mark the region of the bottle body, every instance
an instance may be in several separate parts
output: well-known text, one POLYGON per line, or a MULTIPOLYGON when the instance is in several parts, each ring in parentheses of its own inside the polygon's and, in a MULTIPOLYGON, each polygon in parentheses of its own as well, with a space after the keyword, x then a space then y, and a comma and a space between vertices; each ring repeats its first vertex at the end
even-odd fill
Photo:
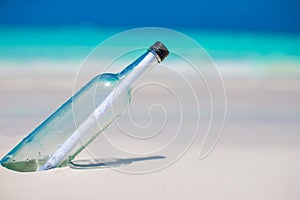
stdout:
MULTIPOLYGON (((16 171, 37 171, 49 158, 49 156, 67 140, 70 135, 75 132, 79 125, 83 123, 84 121, 105 98, 114 88, 120 81, 117 75, 111 74, 102 74, 94 78, 67 101, 48 118, 25 138, 10 152, 2 159, 1 163, 3 166, 16 171)), ((126 93, 124 93, 118 102, 119 105, 114 105, 114 112, 110 116, 106 116, 105 120, 95 124, 94 125, 86 136, 81 138, 80 143, 70 152, 68 156, 60 165, 64 166, 71 160, 95 137, 107 126, 113 121, 115 115, 121 114, 122 110, 126 107, 130 100, 130 89, 126 93)))
POLYGON ((159 49, 161 47, 155 44, 143 55, 118 74, 112 74, 108 73, 97 76, 90 81, 56 111, 26 137, 1 160, 1 165, 9 169, 22 172, 39 171, 47 170, 52 168, 65 166, 106 128, 118 117, 119 117, 130 102, 130 91, 134 84, 147 72, 164 58, 168 53, 162 57, 158 57, 159 49))

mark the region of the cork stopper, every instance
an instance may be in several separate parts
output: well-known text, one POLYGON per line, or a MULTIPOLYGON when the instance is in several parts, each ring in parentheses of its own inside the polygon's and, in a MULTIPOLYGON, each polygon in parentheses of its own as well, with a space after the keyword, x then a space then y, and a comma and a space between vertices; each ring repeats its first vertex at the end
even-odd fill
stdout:
POLYGON ((162 42, 158 41, 150 47, 149 50, 153 52, 157 55, 158 61, 161 62, 169 55, 169 52, 165 45, 162 42))

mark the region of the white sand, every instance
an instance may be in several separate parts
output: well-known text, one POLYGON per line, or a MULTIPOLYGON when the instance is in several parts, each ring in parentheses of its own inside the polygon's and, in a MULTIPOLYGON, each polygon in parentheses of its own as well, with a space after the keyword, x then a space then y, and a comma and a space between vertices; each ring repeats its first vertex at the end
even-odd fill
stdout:
MULTIPOLYGON (((300 78, 294 77, 224 77, 228 96, 228 115, 222 137, 212 154, 203 160, 197 160, 197 154, 199 147, 197 141, 185 155, 171 166, 153 173, 136 175, 116 171, 112 169, 77 170, 66 168, 37 173, 17 173, 0 167, 0 182, 1 186, 0 199, 134 199, 264 199, 283 199, 296 200, 300 198, 300 90, 300 78)), ((34 71, 17 72, 6 69, 0 75, 0 142, 0 156, 4 156, 8 151, 51 113, 72 94, 73 79, 76 72, 71 70, 66 73, 58 70, 51 73, 46 73, 34 71)), ((149 165, 155 161, 143 161, 149 165)))

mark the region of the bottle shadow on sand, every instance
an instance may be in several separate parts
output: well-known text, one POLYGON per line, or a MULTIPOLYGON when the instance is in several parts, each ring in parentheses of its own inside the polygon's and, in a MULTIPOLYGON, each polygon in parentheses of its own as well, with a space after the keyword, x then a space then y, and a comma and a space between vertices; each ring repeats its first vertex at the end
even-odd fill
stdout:
POLYGON ((131 158, 97 158, 91 159, 75 160, 71 161, 69 165, 72 169, 93 169, 121 167, 124 166, 131 164, 134 162, 139 162, 151 160, 163 159, 167 157, 163 156, 158 155, 158 156, 139 157, 131 158))

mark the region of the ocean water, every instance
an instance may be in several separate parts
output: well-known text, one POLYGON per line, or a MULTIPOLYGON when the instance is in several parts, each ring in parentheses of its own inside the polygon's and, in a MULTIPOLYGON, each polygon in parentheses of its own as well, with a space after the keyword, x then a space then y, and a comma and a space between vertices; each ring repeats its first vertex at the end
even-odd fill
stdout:
MULTIPOLYGON (((212 31, 193 29, 182 29, 176 30, 190 37, 201 45, 221 71, 223 75, 235 76, 262 75, 291 75, 300 74, 300 34, 293 33, 241 32, 212 31)), ((93 49, 102 42, 116 34, 128 30, 124 28, 78 27, 42 27, 38 26, 4 27, 0 27, 0 69, 6 68, 25 69, 32 67, 41 69, 45 66, 55 69, 58 68, 78 68, 80 65, 93 49)), ((108 46, 104 47, 106 52, 104 56, 111 55, 115 55, 115 50, 121 46, 134 46, 135 41, 145 41, 149 40, 149 46, 153 43, 152 39, 153 35, 146 33, 139 35, 132 35, 127 40, 120 43, 116 40, 108 46)), ((175 37, 169 37, 169 41, 178 46, 191 58, 195 58, 199 56, 198 52, 194 50, 194 47, 175 37)), ((142 52, 137 52, 128 60, 133 60, 142 52)))
MULTIPOLYGON (((70 27, 0 27, 0 60, 19 60, 42 59, 83 59, 93 48, 106 39, 118 33, 127 30, 123 28, 70 27)), ((255 33, 239 32, 229 32, 194 30, 184 30, 176 30, 191 37, 206 49, 213 59, 219 60, 234 59, 261 59, 265 60, 294 59, 300 59, 300 34, 269 33, 259 32, 255 33)), ((119 44, 113 44, 117 46, 119 44)))

